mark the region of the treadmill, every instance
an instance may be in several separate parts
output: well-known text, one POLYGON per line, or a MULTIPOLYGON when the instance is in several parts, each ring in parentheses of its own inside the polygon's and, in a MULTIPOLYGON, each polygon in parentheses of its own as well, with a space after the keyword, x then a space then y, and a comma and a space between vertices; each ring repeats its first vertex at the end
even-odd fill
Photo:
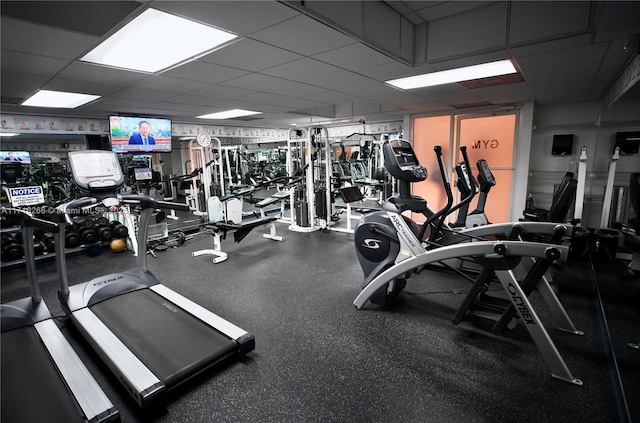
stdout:
POLYGON ((245 354, 255 349, 255 340, 253 335, 161 284, 148 269, 146 257, 148 225, 153 212, 157 209, 189 210, 185 204, 171 203, 157 200, 149 196, 116 194, 125 181, 115 152, 87 150, 68 153, 74 183, 85 196, 61 206, 67 217, 79 213, 82 208, 102 206, 107 210, 116 211, 120 206, 127 205, 140 211, 137 238, 137 268, 102 276, 69 287, 66 271, 60 281, 59 299, 70 319, 140 407, 147 412, 156 412, 163 409, 167 398, 167 392, 194 376, 235 355, 245 354))
MULTIPOLYGON (((1 345, 1 422, 110 422, 119 421, 119 414, 60 331, 41 296, 37 280, 34 252, 33 230, 35 226, 54 232, 58 230, 55 223, 36 219, 24 210, 2 207, 3 226, 16 224, 21 226, 24 249, 25 263, 31 296, 0 305, 1 345)), ((57 247, 64 244, 56 243, 56 256, 64 255, 64 250, 57 247)))

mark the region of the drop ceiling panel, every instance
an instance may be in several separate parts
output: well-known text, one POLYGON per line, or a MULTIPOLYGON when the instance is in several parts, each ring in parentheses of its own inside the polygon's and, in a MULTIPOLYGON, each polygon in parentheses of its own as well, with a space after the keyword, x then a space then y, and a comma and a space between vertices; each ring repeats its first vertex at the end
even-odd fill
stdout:
POLYGON ((569 50, 519 58, 519 63, 524 70, 522 74, 538 101, 542 103, 558 102, 562 99, 577 101, 585 101, 586 96, 606 54, 606 44, 600 44, 569 50))
POLYGON ((288 79, 321 87, 337 90, 342 90, 343 88, 352 84, 361 85, 371 82, 371 79, 320 61, 309 58, 305 58, 266 70, 262 73, 282 78, 288 79))
POLYGON ((251 34, 264 28, 270 27, 278 23, 298 15, 296 11, 287 6, 274 1, 229 1, 154 1, 150 6, 172 13, 227 30, 239 35, 251 34))
POLYGON ((233 80, 224 82, 222 85, 263 92, 267 92, 295 97, 300 97, 317 92, 325 91, 321 88, 285 79, 261 74, 250 74, 233 80))
POLYGON ((121 86, 128 86, 145 79, 150 78, 150 74, 127 71, 119 69, 96 65, 84 62, 77 61, 72 63, 57 75, 57 77, 65 79, 92 82, 99 84, 111 84, 121 86))
POLYGON ((589 22, 591 2, 581 1, 557 1, 553 2, 517 1, 511 3, 511 20, 509 38, 510 44, 528 43, 578 31, 586 31, 589 27, 589 22))
POLYGON ((603 2, 604 11, 598 23, 598 30, 594 42, 608 41, 618 39, 625 39, 633 34, 640 34, 640 2, 636 1, 631 1, 627 2, 603 2))
POLYGON ((226 100, 209 97, 195 95, 191 94, 187 94, 177 95, 174 94, 173 96, 168 98, 162 99, 158 99, 158 102, 168 103, 175 104, 183 104, 189 107, 189 108, 197 106, 214 107, 223 107, 226 100))
POLYGON ((44 56, 5 50, 2 53, 2 59, 0 63, 3 71, 8 71, 20 73, 27 73, 36 75, 53 76, 67 65, 67 60, 44 56))
POLYGON ((2 49, 17 51, 51 57, 66 59, 74 59, 87 51, 98 43, 99 37, 80 34, 12 19, 8 18, 2 17, 0 24, 1 41, 2 49))
POLYGON ((315 55, 312 58, 346 69, 361 73, 365 73, 371 67, 390 64, 397 64, 398 62, 391 58, 363 44, 358 43, 315 55))
POLYGON ((415 105, 424 102, 424 98, 417 95, 412 92, 414 90, 403 90, 381 83, 373 82, 369 84, 359 87, 360 91, 360 97, 378 101, 378 102, 397 105, 415 105))
POLYGON ((352 101, 354 98, 354 96, 350 94, 342 92, 330 90, 323 90, 325 91, 318 92, 311 94, 302 96, 300 97, 323 103, 332 104, 337 104, 352 101))
POLYGON ((186 79, 172 77, 161 75, 157 75, 134 84, 136 88, 164 91, 168 91, 183 94, 181 93, 186 93, 206 87, 208 84, 196 81, 190 81, 186 79))
POLYGON ((201 89, 195 90, 190 93, 192 94, 202 96, 211 97, 219 99, 228 99, 237 97, 246 94, 251 93, 252 91, 239 88, 219 85, 211 85, 201 89))
POLYGON ((64 91, 105 96, 112 94, 120 90, 120 86, 114 84, 100 83, 93 81, 83 81, 60 78, 57 77, 50 80, 41 86, 44 89, 59 91, 64 91))
POLYGON ((258 71, 292 61, 301 58, 301 55, 248 38, 244 38, 226 47, 209 54, 199 59, 202 62, 212 63, 250 71, 258 71))
POLYGON ((208 109, 201 106, 190 104, 179 103, 165 102, 153 102, 150 106, 158 110, 164 110, 168 113, 176 112, 190 117, 193 119, 197 115, 204 113, 208 113, 208 109))
POLYGON ((356 43, 355 40, 322 24, 315 20, 301 15, 263 30, 251 34, 251 38, 297 53, 308 56, 316 54, 356 43))
POLYGON ((451 57, 473 54, 477 52, 506 47, 508 2, 501 2, 478 8, 471 11, 452 16, 431 21, 428 26, 427 51, 427 61, 436 61, 451 57))
POLYGON ((102 36, 141 5, 138 1, 60 1, 56 2, 50 1, 2 1, 2 14, 16 18, 76 32, 102 36))
POLYGON ((358 71, 361 74, 380 81, 399 78, 416 74, 429 72, 434 70, 433 66, 429 65, 418 67, 412 67, 403 63, 397 62, 391 63, 377 65, 373 65, 358 71))
MULTIPOLYGON (((600 100, 600 93, 606 92, 609 86, 613 83, 615 79, 612 75, 617 75, 619 69, 623 69, 632 55, 632 52, 626 51, 621 48, 608 48, 606 50, 604 58, 597 72, 589 92, 589 100, 600 100)), ((640 87, 640 84, 636 83, 636 87, 640 87)))
POLYGON ((34 92, 49 80, 49 77, 45 76, 38 75, 26 74, 5 71, 3 70, 0 76, 0 79, 2 83, 2 87, 9 86, 26 88, 34 92))
POLYGON ((279 106, 291 109, 297 109, 321 106, 326 104, 306 99, 288 97, 269 93, 251 93, 251 94, 239 97, 235 100, 242 101, 246 101, 254 103, 279 106))
POLYGON ((144 99, 150 101, 158 101, 167 100, 176 97, 176 93, 171 92, 167 91, 162 91, 145 89, 130 87, 122 89, 112 95, 112 97, 116 98, 131 99, 144 99))
POLYGON ((163 73, 163 76, 174 77, 212 84, 236 78, 248 74, 249 72, 224 66, 217 65, 198 61, 192 61, 176 68, 170 70, 163 73))
POLYGON ((494 104, 503 104, 535 101, 535 97, 525 82, 520 83, 483 88, 475 89, 471 91, 479 97, 488 101, 494 104))
POLYGON ((495 3, 495 1, 410 1, 405 3, 414 10, 420 17, 426 21, 431 21, 463 13, 495 3))
POLYGON ((509 48, 510 53, 515 57, 539 54, 579 47, 591 44, 592 40, 592 34, 583 34, 554 40, 523 45, 509 48))

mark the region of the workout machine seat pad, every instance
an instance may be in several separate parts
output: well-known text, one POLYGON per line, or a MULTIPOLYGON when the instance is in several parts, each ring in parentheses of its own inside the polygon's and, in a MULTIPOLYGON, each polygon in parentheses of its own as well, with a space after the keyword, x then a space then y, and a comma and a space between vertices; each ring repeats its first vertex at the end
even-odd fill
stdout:
POLYGON ((67 423, 75 421, 79 422, 84 421, 74 398, 67 388, 52 360, 34 328, 29 326, 2 333, 1 340, 1 373, 2 377, 1 408, 0 421, 5 422, 52 422, 67 423))
POLYGON ((169 389, 189 377, 211 366, 235 352, 236 348, 235 342, 149 289, 145 289, 118 296, 91 306, 91 309, 101 320, 169 389))

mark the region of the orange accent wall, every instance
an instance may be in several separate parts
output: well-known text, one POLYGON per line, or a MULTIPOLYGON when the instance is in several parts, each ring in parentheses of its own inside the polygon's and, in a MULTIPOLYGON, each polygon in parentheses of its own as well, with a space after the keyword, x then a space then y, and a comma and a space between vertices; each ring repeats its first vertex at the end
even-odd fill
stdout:
MULTIPOLYGON (((450 155, 450 140, 451 116, 438 116, 436 117, 430 117, 414 119, 413 134, 413 148, 422 166, 426 167, 429 175, 426 181, 412 184, 412 194, 421 196, 426 199, 429 207, 435 211, 442 209, 446 203, 446 196, 434 149, 435 145, 441 145, 446 164, 448 163, 450 155)), ((422 221, 425 219, 418 216, 413 217, 418 221, 422 221)))
MULTIPOLYGON (((496 180, 496 184, 489 193, 485 211, 490 222, 499 223, 509 221, 509 215, 513 172, 516 114, 472 117, 463 115, 416 118, 413 122, 413 147, 422 165, 427 168, 429 176, 425 182, 413 184, 412 188, 413 194, 421 196, 426 199, 430 208, 438 211, 447 203, 433 147, 438 144, 442 147, 446 165, 452 170, 454 164, 462 160, 457 145, 466 145, 474 177, 477 177, 476 162, 481 159, 486 160, 496 180), (451 157, 450 144, 452 118, 454 120, 455 155, 451 157)), ((454 198, 459 199, 455 184, 455 177, 451 177, 454 198)), ((472 201, 469 209, 470 213, 477 207, 477 198, 472 201)), ((414 216, 415 220, 422 221, 418 216, 414 216)), ((455 216, 450 220, 455 220, 455 216)))

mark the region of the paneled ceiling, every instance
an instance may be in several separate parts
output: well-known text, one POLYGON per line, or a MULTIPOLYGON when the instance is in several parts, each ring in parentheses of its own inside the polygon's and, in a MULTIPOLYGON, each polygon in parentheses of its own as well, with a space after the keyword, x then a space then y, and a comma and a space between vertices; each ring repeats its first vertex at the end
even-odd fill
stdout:
MULTIPOLYGON (((203 124, 196 116, 237 107, 264 113, 241 120, 214 121, 218 124, 285 128, 294 123, 301 125, 363 119, 369 122, 401 119, 404 114, 443 111, 475 105, 507 105, 529 101, 544 104, 599 101, 640 47, 640 2, 436 1, 162 1, 1 1, 1 113, 105 118, 112 114, 170 118, 178 122, 203 124), (233 32, 239 36, 236 42, 166 72, 150 74, 96 66, 78 59, 148 7, 161 10, 233 32), (384 80, 507 58, 513 59, 523 79, 513 81, 484 81, 404 91, 385 84, 384 80), (21 106, 20 102, 39 89, 63 90, 101 95, 100 100, 73 110, 45 109, 21 106)), ((637 96, 640 92, 637 86, 625 95, 637 96)))

